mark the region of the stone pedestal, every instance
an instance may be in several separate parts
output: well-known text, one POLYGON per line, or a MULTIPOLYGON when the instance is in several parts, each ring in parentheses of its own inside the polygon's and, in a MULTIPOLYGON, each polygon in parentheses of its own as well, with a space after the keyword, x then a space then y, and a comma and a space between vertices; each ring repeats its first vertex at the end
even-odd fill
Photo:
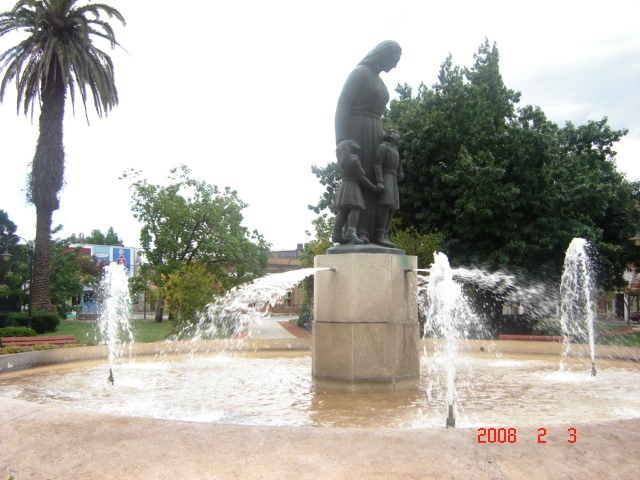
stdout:
POLYGON ((319 390, 374 391, 390 391, 417 387, 419 378, 419 328, 417 306, 417 274, 405 270, 417 268, 417 257, 393 254, 353 254, 316 256, 314 265, 319 268, 332 268, 336 271, 323 270, 316 273, 314 279, 314 311, 312 357, 312 373, 314 386, 319 390))

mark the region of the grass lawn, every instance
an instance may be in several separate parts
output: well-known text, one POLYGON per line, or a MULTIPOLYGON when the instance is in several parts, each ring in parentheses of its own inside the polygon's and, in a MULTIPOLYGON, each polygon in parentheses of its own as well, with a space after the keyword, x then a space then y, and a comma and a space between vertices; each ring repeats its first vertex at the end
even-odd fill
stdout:
POLYGON ((607 345, 630 346, 636 347, 640 346, 640 332, 633 333, 624 334, 616 335, 610 335, 598 337, 596 341, 597 344, 607 345))
MULTIPOLYGON (((55 332, 43 335, 74 335, 79 343, 90 345, 96 345, 100 343, 100 334, 98 326, 96 322, 91 321, 61 320, 59 327, 55 332)), ((163 340, 167 337, 168 323, 158 323, 153 319, 141 320, 143 319, 132 319, 131 323, 134 341, 142 343, 148 343, 163 340)))
POLYGON ((595 322, 594 327, 596 331, 607 331, 620 330, 624 330, 629 328, 626 323, 617 324, 607 323, 596 323, 595 322))

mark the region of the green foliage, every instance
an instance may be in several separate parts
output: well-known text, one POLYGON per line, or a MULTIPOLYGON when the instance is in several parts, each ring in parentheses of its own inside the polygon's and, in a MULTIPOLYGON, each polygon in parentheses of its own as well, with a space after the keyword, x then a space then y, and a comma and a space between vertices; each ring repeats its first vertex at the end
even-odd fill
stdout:
POLYGON ((4 210, 0 209, 0 245, 4 247, 6 245, 7 241, 11 236, 15 235, 17 228, 16 224, 10 220, 8 214, 4 210))
POLYGON ((314 267, 314 258, 319 255, 324 255, 327 249, 334 245, 330 240, 334 221, 327 213, 322 213, 312 221, 315 232, 306 232, 307 239, 300 259, 302 267, 309 268, 314 267))
MULTIPOLYGON (((149 265, 149 281, 161 288, 172 274, 179 272, 184 265, 195 263, 206 267, 207 272, 225 290, 263 275, 266 270, 269 245, 256 230, 250 231, 242 225, 243 217, 241 212, 246 206, 234 191, 228 188, 221 191, 217 187, 189 177, 190 171, 185 165, 170 170, 167 186, 150 184, 146 179, 140 178, 141 172, 131 171, 125 172, 121 178, 131 179, 132 209, 135 218, 143 224, 140 241, 149 265)), ((161 318, 157 310, 157 319, 161 318)))
POLYGON ((299 315, 297 325, 304 329, 308 332, 311 332, 312 328, 314 305, 314 299, 313 295, 309 295, 305 297, 303 304, 300 306, 299 315))
POLYGON ((99 245, 124 246, 124 244, 112 227, 109 227, 106 233, 102 233, 99 229, 95 229, 86 237, 82 232, 78 235, 72 234, 67 240, 71 243, 99 245))
POLYGON ((23 106, 25 115, 38 104, 41 89, 53 71, 62 75, 61 81, 70 88, 71 100, 74 105, 78 88, 85 108, 87 98, 92 97, 98 115, 108 111, 119 102, 114 80, 114 69, 110 57, 93 45, 93 38, 99 37, 108 41, 112 49, 118 45, 114 32, 109 23, 100 18, 101 13, 116 19, 125 25, 125 19, 116 9, 104 4, 91 4, 76 6, 79 0, 19 0, 12 10, 0 14, 0 37, 10 32, 28 33, 26 38, 0 55, 0 63, 5 74, 0 87, 0 100, 4 96, 7 85, 14 79, 17 84, 17 107, 23 106))
POLYGON ((210 271, 205 263, 182 265, 177 271, 168 275, 163 287, 165 299, 171 312, 175 314, 176 321, 184 322, 197 320, 197 315, 206 305, 212 301, 214 294, 220 294, 222 285, 210 271))
POLYGON ((545 317, 536 322, 533 326, 532 330, 532 334, 535 335, 560 336, 563 336, 562 328, 560 323, 560 319, 556 317, 545 317))
POLYGON ((75 344, 68 344, 61 347, 56 345, 46 344, 36 344, 38 345, 25 346, 21 346, 11 345, 0 348, 0 355, 5 355, 21 353, 35 351, 39 351, 52 350, 60 348, 73 348, 79 346, 75 344))
POLYGON ((328 210, 335 213, 333 204, 334 200, 334 196, 340 182, 339 172, 338 171, 337 162, 334 161, 329 163, 326 167, 312 166, 312 172, 318 179, 321 185, 325 186, 325 190, 316 206, 309 205, 308 208, 319 214, 324 210, 328 210))
POLYGON ((409 173, 400 185, 401 207, 398 214, 401 230, 413 226, 420 233, 436 231, 443 235, 442 249, 454 265, 483 265, 491 270, 504 269, 558 279, 562 271, 565 251, 573 237, 587 238, 596 252, 599 285, 605 288, 614 288, 624 283, 621 276, 627 262, 636 256, 629 241, 639 218, 634 202, 637 197, 637 185, 629 183, 616 171, 613 145, 627 132, 611 130, 605 119, 577 127, 568 122, 563 129, 547 119, 539 108, 530 106, 515 109, 521 95, 505 87, 499 71, 499 53, 485 41, 478 51, 473 68, 455 67, 450 56, 442 64, 438 83, 431 88, 421 85, 416 96, 407 85, 396 88, 400 98, 392 101, 385 119, 386 126, 395 128, 401 133, 400 150, 404 172, 409 173))
POLYGON ((51 260, 50 293, 51 301, 55 306, 59 316, 63 318, 72 311, 71 298, 82 294, 84 286, 90 286, 99 284, 103 271, 103 267, 101 263, 96 262, 94 257, 82 254, 80 247, 69 247, 69 239, 51 241, 51 260))
POLYGON ((427 268, 434 262, 434 252, 440 251, 444 236, 438 232, 425 234, 421 234, 414 225, 411 225, 403 230, 393 228, 390 234, 391 241, 396 244, 399 249, 405 250, 407 255, 418 256, 418 268, 427 268))
POLYGON ((36 336, 37 332, 31 328, 23 327, 17 327, 6 327, 0 328, 0 337, 25 337, 36 336))
MULTIPOLYGON (((60 322, 60 319, 56 313, 46 312, 36 312, 32 314, 31 323, 31 328, 39 334, 43 334, 49 332, 55 332, 60 322)), ((11 313, 8 317, 13 321, 13 325, 17 327, 26 327, 28 324, 28 314, 23 312, 21 313, 11 313)))

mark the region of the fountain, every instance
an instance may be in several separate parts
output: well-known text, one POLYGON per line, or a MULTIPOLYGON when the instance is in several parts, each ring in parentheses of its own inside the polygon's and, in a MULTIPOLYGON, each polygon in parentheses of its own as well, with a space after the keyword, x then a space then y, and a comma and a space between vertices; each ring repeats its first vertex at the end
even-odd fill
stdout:
MULTIPOLYGON (((608 421, 617 430, 621 419, 627 422, 640 418, 640 362, 622 362, 602 358, 597 379, 581 368, 582 345, 576 345, 564 358, 567 369, 558 373, 557 360, 562 352, 552 344, 542 345, 531 342, 496 342, 464 339, 465 335, 451 326, 457 324, 467 331, 474 331, 476 319, 461 297, 460 286, 453 281, 455 276, 487 283, 488 275, 463 269, 451 269, 445 256, 438 253, 427 277, 420 277, 426 301, 419 306, 429 316, 425 327, 441 339, 424 339, 417 343, 427 353, 419 357, 421 373, 417 388, 363 393, 318 389, 309 374, 315 360, 308 355, 309 343, 290 346, 263 341, 257 351, 258 340, 251 338, 256 329, 246 323, 248 318, 263 317, 263 307, 295 281, 314 273, 317 282, 340 273, 323 266, 284 276, 273 275, 235 291, 221 303, 244 311, 252 305, 260 310, 236 320, 246 339, 235 338, 230 346, 216 339, 154 344, 137 344, 112 357, 109 345, 11 355, 0 358, 0 403, 17 412, 31 411, 30 404, 50 410, 60 404, 74 409, 56 414, 96 422, 96 413, 109 422, 110 415, 123 415, 127 425, 138 425, 135 417, 191 422, 201 425, 218 425, 230 443, 245 430, 228 430, 233 424, 241 428, 286 428, 290 438, 301 438, 307 427, 322 427, 343 451, 348 451, 349 439, 359 438, 358 430, 368 430, 367 445, 376 438, 394 438, 394 443, 411 450, 402 437, 421 443, 411 432, 418 432, 423 437, 446 423, 467 435, 456 439, 456 449, 468 444, 468 432, 472 428, 475 447, 482 443, 509 443, 522 457, 522 448, 512 444, 529 436, 546 442, 546 432, 566 431, 568 426, 582 438, 592 425, 608 421), (105 385, 103 373, 105 357, 111 369, 118 368, 116 385, 105 385), (21 370, 28 365, 55 364, 39 369, 21 370), (85 358, 89 361, 57 365, 85 358)), ((640 358, 636 351, 603 346, 598 350, 599 357, 640 358)), ((122 283, 112 281, 110 300, 121 306, 122 283)), ((108 323, 121 324, 122 308, 106 308, 108 323)), ((162 423, 143 423, 148 445, 150 430, 161 436, 162 423)), ((395 268, 410 279, 415 273, 401 264, 395 268)), ((625 426, 640 435, 640 422, 625 426)), ((597 434, 600 451, 606 451, 601 432, 597 434)), ((555 454, 544 451, 545 463, 555 454)), ((426 467, 412 463, 417 472, 426 467)), ((504 285, 504 278, 490 280, 504 285)), ((13 437, 4 429, 3 439, 13 437)), ((116 331, 111 324, 103 332, 116 331)), ((40 428, 45 421, 37 416, 40 428)), ((186 445, 194 440, 182 438, 186 445)))
POLYGON ((564 336, 564 349, 563 356, 566 357, 571 352, 571 340, 575 339, 588 343, 590 349, 591 369, 592 376, 596 376, 595 353, 594 317, 593 289, 591 275, 591 269, 587 252, 588 242, 580 238, 574 238, 570 244, 565 257, 564 270, 561 281, 561 318, 561 325, 564 336))
POLYGON ((131 346, 133 342, 133 335, 129 321, 129 317, 132 310, 128 284, 128 280, 125 267, 114 262, 104 268, 104 275, 100 284, 99 293, 101 308, 98 324, 100 334, 103 341, 108 347, 108 354, 109 372, 108 381, 113 385, 115 381, 113 370, 117 361, 123 354, 123 349, 131 346))
MULTIPOLYGON (((510 418, 512 413, 500 409, 506 392, 520 400, 513 422, 522 425, 528 420, 547 424, 563 421, 580 422, 608 418, 640 418, 640 411, 626 406, 640 402, 640 387, 621 388, 622 379, 640 375, 638 366, 610 364, 595 383, 588 383, 580 364, 580 345, 562 356, 567 367, 563 377, 556 374, 558 356, 525 356, 516 349, 510 352, 506 342, 467 339, 469 332, 479 332, 479 322, 454 277, 485 284, 512 285, 515 279, 466 269, 452 269, 445 254, 436 253, 428 276, 420 277, 421 291, 415 303, 426 317, 425 332, 431 337, 418 342, 425 352, 419 359, 421 374, 414 389, 378 389, 366 394, 343 388, 318 387, 317 380, 308 374, 321 360, 295 348, 255 351, 252 335, 265 315, 265 306, 274 303, 285 291, 312 273, 318 283, 339 273, 354 258, 339 256, 342 261, 339 268, 315 267, 265 277, 234 290, 209 306, 192 341, 134 345, 121 341, 131 336, 127 319, 128 295, 124 273, 115 263, 105 270, 103 313, 99 323, 105 347, 79 348, 77 358, 101 348, 103 352, 86 356, 93 361, 64 369, 21 371, 18 361, 0 363, 0 393, 34 401, 71 402, 75 407, 94 411, 179 420, 261 425, 355 427, 365 425, 378 428, 421 428, 438 426, 446 414, 446 427, 469 427, 499 424, 500 418, 510 418), (558 396, 563 389, 572 402, 554 407, 552 418, 545 417, 545 406, 538 403, 550 386, 558 396), (119 384, 105 391, 97 371, 102 370, 101 354, 107 358, 110 375, 118 368, 119 384), (218 336, 222 323, 211 318, 217 312, 234 325, 230 341, 202 340, 218 336), (588 411, 594 395, 610 406, 606 415, 596 409, 593 417, 588 411), (17 379, 25 379, 23 390, 14 386, 17 379), (170 401, 161 393, 170 392, 170 401), (196 399, 191 409, 189 400, 196 399)), ((393 268, 407 277, 413 273, 398 263, 393 268)), ((56 355, 55 350, 20 355, 56 355)), ((513 342, 509 347, 521 344, 530 348, 529 342, 513 342)))

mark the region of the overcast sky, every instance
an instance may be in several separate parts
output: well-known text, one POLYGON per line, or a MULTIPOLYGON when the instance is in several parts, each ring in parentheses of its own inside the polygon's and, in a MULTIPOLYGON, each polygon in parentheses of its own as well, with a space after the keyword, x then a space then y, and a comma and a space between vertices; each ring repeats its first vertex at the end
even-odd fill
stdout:
MULTIPOLYGON (((123 13, 128 26, 114 25, 119 42, 127 49, 113 51, 120 104, 102 120, 90 111, 90 127, 79 104, 74 118, 69 101, 65 120, 66 184, 61 194, 61 208, 54 213, 53 223, 65 225, 59 236, 113 227, 127 246, 139 246, 139 226, 131 215, 128 182, 117 179, 127 168, 141 169, 149 180, 159 183, 172 167, 184 163, 190 167, 194 177, 219 186, 234 188, 249 207, 244 211, 244 226, 258 230, 275 249, 293 249, 305 240, 313 215, 306 206, 315 203, 323 190, 311 172, 312 164, 323 165, 334 159, 334 116, 337 99, 347 75, 365 54, 382 40, 395 39, 404 49, 398 68, 381 76, 392 94, 397 83, 434 85, 442 62, 450 52, 456 65, 469 66, 485 37, 498 44, 502 77, 507 87, 522 92, 521 105, 539 105, 549 118, 562 126, 566 120, 578 125, 607 116, 613 129, 628 128, 630 133, 617 145, 618 168, 630 180, 640 180, 640 3, 636 0, 584 1, 414 1, 232 1, 194 0, 178 3, 167 0, 103 0, 123 13)), ((37 137, 37 120, 16 115, 14 86, 10 87, 0 110, 1 151, 0 206, 18 226, 18 234, 30 240, 35 234, 35 207, 26 205, 24 188, 37 137)), ((0 52, 21 40, 13 34, 0 39, 0 52)), ((0 11, 12 8, 14 0, 0 0, 0 11)))

